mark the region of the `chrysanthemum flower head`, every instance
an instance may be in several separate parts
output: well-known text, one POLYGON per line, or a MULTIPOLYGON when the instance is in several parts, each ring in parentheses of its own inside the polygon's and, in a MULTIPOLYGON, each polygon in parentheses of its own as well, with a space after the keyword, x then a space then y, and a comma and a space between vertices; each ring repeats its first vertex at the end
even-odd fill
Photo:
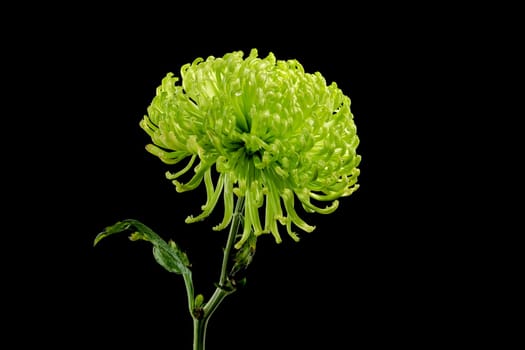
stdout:
POLYGON ((227 227, 232 219, 236 197, 244 197, 244 226, 242 236, 236 244, 237 249, 252 235, 272 234, 277 242, 281 242, 279 225, 285 226, 288 234, 295 240, 299 238, 292 225, 309 233, 315 229, 298 215, 294 204, 300 203, 306 212, 331 213, 338 207, 338 198, 350 195, 359 187, 357 183, 361 157, 356 152, 359 141, 349 99, 334 82, 329 85, 320 73, 308 74, 297 60, 277 60, 272 52, 261 59, 254 48, 245 59, 242 51, 228 53, 221 57, 199 58, 181 67, 180 78, 170 73, 163 79, 140 125, 153 140, 145 148, 169 165, 187 161, 177 172, 165 174, 173 182, 178 192, 193 190, 204 182, 208 198, 199 215, 186 218, 187 223, 199 221, 209 216, 221 198, 224 202, 224 217, 214 229, 221 230, 227 227), (186 182, 181 182, 180 177, 193 169, 194 175, 186 182))

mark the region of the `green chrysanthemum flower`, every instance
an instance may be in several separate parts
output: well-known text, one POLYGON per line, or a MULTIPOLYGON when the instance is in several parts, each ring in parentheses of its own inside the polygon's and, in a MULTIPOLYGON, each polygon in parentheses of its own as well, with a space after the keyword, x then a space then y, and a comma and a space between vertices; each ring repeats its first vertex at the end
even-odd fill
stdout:
POLYGON ((244 197, 244 226, 242 236, 236 244, 237 249, 252 235, 272 234, 277 242, 281 242, 278 224, 285 225, 288 233, 295 241, 299 239, 292 228, 292 224, 307 232, 313 231, 315 227, 306 223, 297 213, 294 204, 300 202, 306 212, 331 213, 338 207, 338 198, 350 195, 359 187, 357 182, 361 157, 355 152, 359 142, 349 100, 334 82, 329 85, 320 73, 308 74, 297 60, 277 60, 271 52, 266 58, 260 58, 256 49, 252 49, 249 56, 243 59, 243 51, 229 53, 220 58, 210 56, 205 60, 199 58, 181 68, 181 81, 170 72, 163 80, 140 125, 150 136, 153 143, 146 146, 147 150, 168 164, 176 164, 188 158, 188 163, 177 172, 165 174, 175 185, 178 192, 193 190, 204 181, 208 198, 199 216, 186 218, 187 223, 199 221, 209 216, 222 196, 224 201, 224 218, 213 230, 223 230, 232 220, 235 196, 244 197), (183 184, 179 178, 193 168, 194 176, 183 184), (327 207, 321 207, 311 201, 330 203, 327 207))

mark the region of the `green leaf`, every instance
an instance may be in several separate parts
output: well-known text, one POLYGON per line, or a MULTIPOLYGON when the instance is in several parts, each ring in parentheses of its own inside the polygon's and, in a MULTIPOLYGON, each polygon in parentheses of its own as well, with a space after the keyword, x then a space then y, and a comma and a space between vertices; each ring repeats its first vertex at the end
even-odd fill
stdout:
POLYGON ((187 255, 179 249, 175 242, 171 241, 168 243, 148 227, 137 220, 127 219, 110 226, 106 227, 104 231, 99 233, 94 240, 94 247, 104 238, 111 235, 127 231, 134 231, 128 238, 133 241, 142 240, 147 241, 153 244, 153 254, 156 261, 169 272, 180 274, 190 274, 190 264, 187 255))
POLYGON ((202 294, 198 294, 195 298, 195 300, 194 305, 195 303, 195 308, 198 308, 202 306, 204 300, 204 296, 202 294))

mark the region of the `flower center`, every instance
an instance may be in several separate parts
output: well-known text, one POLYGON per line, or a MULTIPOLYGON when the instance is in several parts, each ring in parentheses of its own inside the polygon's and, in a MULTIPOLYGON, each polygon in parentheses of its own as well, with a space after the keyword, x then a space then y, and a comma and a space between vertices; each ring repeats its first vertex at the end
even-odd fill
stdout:
POLYGON ((252 155, 258 152, 267 147, 267 143, 262 140, 257 136, 252 134, 246 133, 245 133, 241 135, 241 138, 244 143, 244 147, 248 155, 252 155))

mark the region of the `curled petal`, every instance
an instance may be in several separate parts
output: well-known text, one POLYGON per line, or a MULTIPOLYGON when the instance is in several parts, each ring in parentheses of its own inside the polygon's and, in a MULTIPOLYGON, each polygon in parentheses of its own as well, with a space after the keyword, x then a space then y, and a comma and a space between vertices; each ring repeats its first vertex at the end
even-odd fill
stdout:
POLYGON ((233 184, 230 175, 226 173, 220 175, 219 179, 220 181, 222 177, 223 185, 224 212, 223 221, 212 229, 216 230, 221 230, 226 228, 232 220, 234 203, 233 184))
POLYGON ((265 221, 265 232, 270 232, 274 237, 277 243, 281 243, 282 241, 278 228, 277 223, 278 220, 283 220, 283 215, 281 206, 280 201, 280 197, 278 192, 273 183, 269 183, 269 190, 266 195, 265 221))
POLYGON ((204 175, 209 169, 211 165, 209 164, 205 164, 201 161, 194 169, 196 174, 186 183, 182 183, 176 180, 172 181, 176 188, 177 192, 183 192, 192 190, 198 187, 202 181, 204 175))
POLYGON ((194 163, 196 158, 197 158, 196 155, 193 155, 190 159, 188 163, 184 168, 179 171, 175 173, 166 172, 166 178, 170 180, 173 180, 179 177, 184 174, 188 171, 190 170, 194 163))
POLYGON ((223 179, 221 176, 218 180, 217 185, 214 189, 211 173, 211 169, 207 169, 204 175, 204 179, 206 188, 207 195, 207 199, 206 203, 202 207, 202 213, 195 217, 189 216, 185 219, 186 223, 191 223, 195 222, 200 221, 209 216, 215 207, 222 192, 223 188, 223 179))
POLYGON ((304 231, 308 232, 312 232, 316 227, 308 224, 298 216, 295 210, 294 205, 294 196, 290 189, 285 189, 282 197, 284 202, 287 215, 287 230, 289 235, 295 240, 299 240, 298 236, 291 230, 291 222, 297 226, 304 231))
POLYGON ((150 153, 158 157, 162 161, 167 164, 176 164, 187 157, 189 153, 177 151, 168 152, 164 150, 159 147, 152 144, 148 144, 147 146, 146 144, 146 150, 150 153))

